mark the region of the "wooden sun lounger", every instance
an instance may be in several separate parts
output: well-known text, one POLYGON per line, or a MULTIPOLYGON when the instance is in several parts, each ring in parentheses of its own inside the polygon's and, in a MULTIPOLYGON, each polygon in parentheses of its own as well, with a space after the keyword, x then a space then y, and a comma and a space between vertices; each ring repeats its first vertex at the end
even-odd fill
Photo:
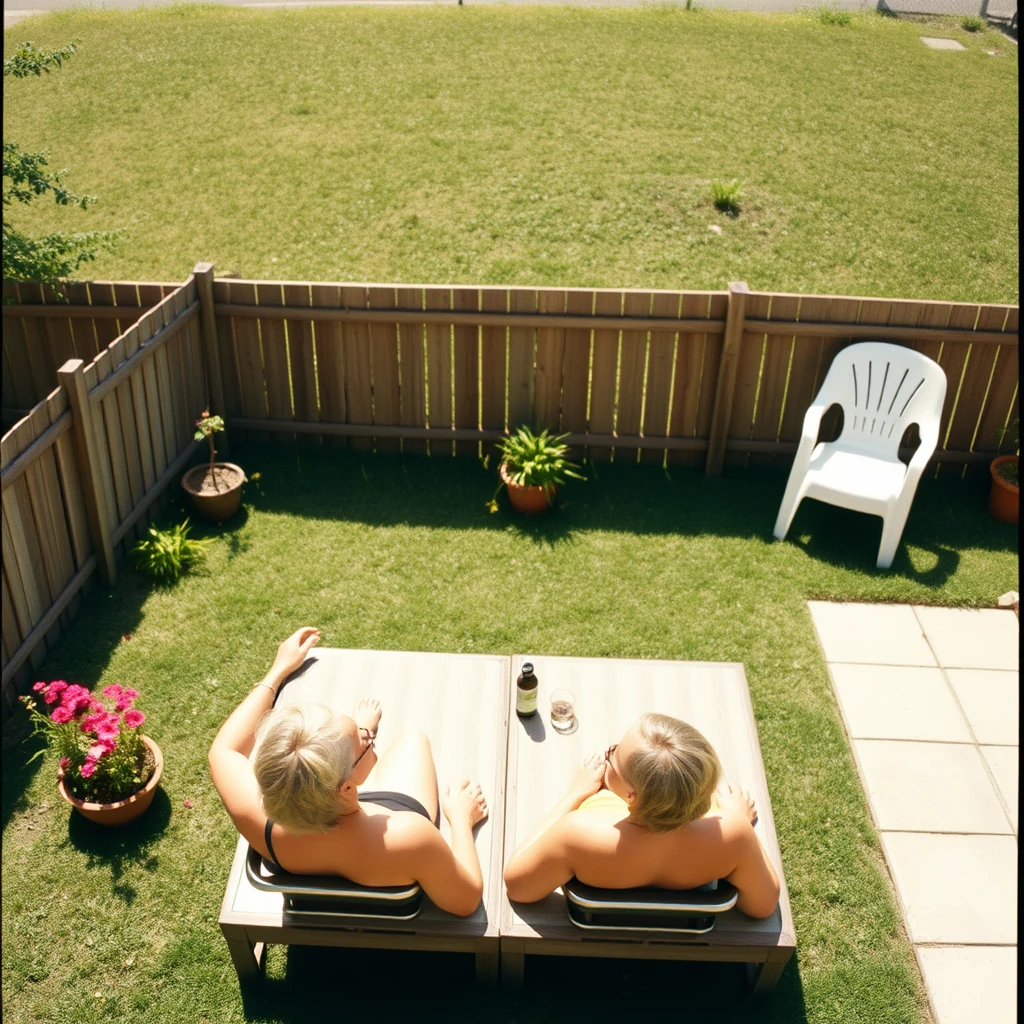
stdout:
MULTIPOLYGON (((501 973, 503 985, 522 984, 526 955, 555 955, 742 962, 750 964, 755 992, 770 992, 795 948, 795 935, 751 703, 742 664, 547 657, 531 656, 539 683, 539 715, 524 722, 510 715, 505 812, 505 859, 560 799, 585 754, 604 751, 645 711, 661 712, 685 720, 706 734, 721 758, 725 780, 736 782, 752 792, 759 815, 755 828, 767 848, 782 885, 779 907, 771 918, 757 921, 734 909, 720 915, 712 931, 696 936, 626 933, 587 933, 569 922, 561 891, 535 904, 511 904, 502 890, 501 973), (565 687, 575 694, 578 726, 572 735, 556 734, 550 725, 550 691, 565 687)), ((523 657, 512 658, 509 698, 514 701, 513 688, 523 657)))
MULTIPOLYGON (((483 785, 492 816, 476 830, 476 844, 485 880, 484 900, 474 915, 463 919, 440 911, 424 896, 422 912, 409 922, 299 922, 285 912, 282 895, 258 890, 245 878, 246 841, 239 839, 219 920, 240 980, 259 974, 266 943, 465 952, 475 953, 478 982, 494 984, 498 975, 505 761, 508 712, 509 658, 503 657, 316 648, 301 672, 281 692, 278 703, 320 702, 350 714, 359 697, 377 696, 384 710, 378 738, 382 752, 393 738, 408 730, 422 731, 430 737, 440 787, 469 778, 483 785)), ((375 770, 362 788, 375 789, 375 770)), ((449 839, 448 825, 442 814, 442 831, 449 839)))

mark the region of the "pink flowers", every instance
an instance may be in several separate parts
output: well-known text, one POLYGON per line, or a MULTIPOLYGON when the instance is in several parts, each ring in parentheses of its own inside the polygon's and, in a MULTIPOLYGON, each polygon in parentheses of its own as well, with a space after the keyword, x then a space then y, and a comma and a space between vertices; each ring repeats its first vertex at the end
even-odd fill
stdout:
POLYGON ((139 695, 137 690, 114 683, 102 688, 103 701, 83 686, 58 680, 49 683, 37 681, 31 689, 48 705, 56 705, 42 713, 31 696, 20 698, 32 715, 37 732, 44 732, 56 745, 63 783, 78 798, 106 801, 123 799, 137 791, 147 779, 146 750, 139 728, 146 720, 146 716, 132 705, 139 695))

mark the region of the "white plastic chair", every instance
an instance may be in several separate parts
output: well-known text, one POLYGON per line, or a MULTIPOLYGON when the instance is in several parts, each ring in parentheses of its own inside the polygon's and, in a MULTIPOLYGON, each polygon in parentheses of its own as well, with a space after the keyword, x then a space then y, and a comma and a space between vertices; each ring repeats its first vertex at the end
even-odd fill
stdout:
POLYGON ((805 415, 802 436, 774 528, 774 537, 784 540, 800 502, 806 497, 884 518, 877 560, 877 568, 888 568, 893 561, 922 471, 937 445, 940 418, 947 386, 943 368, 930 359, 910 349, 879 342, 866 342, 844 348, 835 358, 815 399, 805 415), (823 414, 835 403, 843 408, 843 425, 840 437, 832 442, 815 444, 823 414), (898 445, 909 425, 917 423, 921 443, 907 466, 898 460, 898 445))

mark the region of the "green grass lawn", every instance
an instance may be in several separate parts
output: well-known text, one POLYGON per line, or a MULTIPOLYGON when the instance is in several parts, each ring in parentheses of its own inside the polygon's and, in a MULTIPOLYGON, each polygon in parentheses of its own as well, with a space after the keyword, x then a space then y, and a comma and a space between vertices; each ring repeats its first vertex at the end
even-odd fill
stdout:
POLYGON ((688 1011, 690 1020, 888 1024, 928 1021, 927 1009, 805 602, 808 597, 986 606, 1017 583, 1017 532, 988 518, 982 478, 923 481, 892 571, 874 570, 879 520, 811 502, 801 507, 787 543, 772 543, 770 531, 786 479, 780 470, 738 470, 711 481, 698 470, 610 464, 565 492, 565 507, 535 522, 484 510, 495 480, 474 461, 275 446, 232 450, 242 466, 261 473, 260 488, 248 487, 244 516, 227 529, 202 531, 216 538, 205 567, 169 590, 155 590, 126 568, 115 590, 92 589, 86 609, 37 673, 100 687, 116 681, 140 689, 149 732, 165 751, 166 767, 158 799, 144 820, 121 831, 104 831, 71 814, 56 794, 53 756, 24 768, 32 740, 7 751, 3 769, 3 1016, 9 1022, 298 1022, 317 1019, 533 1022, 664 1019, 688 1011), (517 999, 473 989, 471 962, 461 957, 271 948, 267 981, 242 996, 216 922, 236 837, 209 779, 205 752, 219 724, 265 669, 279 639, 303 623, 321 626, 324 645, 460 652, 530 653, 743 662, 749 680, 797 930, 798 952, 773 998, 751 1004, 737 967, 553 959, 528 969, 528 990, 517 999))
POLYGON ((80 39, 80 51, 65 68, 39 80, 8 81, 4 101, 5 138, 51 151, 53 167, 71 167, 70 186, 102 197, 92 211, 14 208, 15 222, 33 231, 125 228, 124 242, 82 273, 92 279, 181 280, 201 258, 214 261, 219 273, 271 279, 712 288, 743 278, 755 289, 994 302, 1018 301, 1017 48, 996 32, 967 33, 952 19, 927 26, 864 14, 842 26, 806 14, 765 16, 671 8, 618 9, 518 7, 254 10, 184 6, 136 12, 82 11, 29 19, 5 31, 5 53, 26 37, 45 47, 80 39), (743 181, 740 215, 732 219, 711 206, 711 181, 743 181), (918 40, 921 33, 955 36, 967 52, 930 51, 918 40))

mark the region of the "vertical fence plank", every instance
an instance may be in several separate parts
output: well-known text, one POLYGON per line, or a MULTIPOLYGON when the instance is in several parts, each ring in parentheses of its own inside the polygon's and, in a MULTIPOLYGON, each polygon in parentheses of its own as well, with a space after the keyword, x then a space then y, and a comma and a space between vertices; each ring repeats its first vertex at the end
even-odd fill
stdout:
MULTIPOLYGON (((425 427, 427 423, 427 367, 425 359, 425 325, 422 321, 398 324, 401 372, 400 407, 400 424, 414 427, 425 427)), ((424 293, 422 287, 400 288, 397 293, 398 308, 418 311, 423 309, 424 293)), ((422 454, 428 450, 425 440, 411 438, 403 440, 402 447, 404 452, 422 454)))
MULTIPOLYGON (((506 383, 507 327, 483 326, 481 332, 481 428, 504 430, 506 426, 506 383)), ((485 287, 480 290, 481 310, 485 312, 507 312, 509 297, 506 289, 485 287)), ((514 429, 519 424, 511 424, 514 429)))
MULTIPOLYGON (((750 438, 764 359, 766 338, 763 333, 744 329, 736 365, 736 378, 732 389, 733 399, 727 434, 727 440, 745 440, 750 438)), ((746 318, 762 318, 768 316, 772 295, 752 294, 746 298, 745 313, 746 318)), ((739 451, 725 452, 723 464, 727 466, 747 466, 749 457, 747 453, 739 451)))
MULTIPOLYGON (((647 359, 648 334, 647 330, 623 330, 621 334, 618 393, 616 420, 616 431, 621 437, 641 434, 645 389, 645 367, 647 359)), ((623 315, 629 317, 647 317, 650 313, 652 294, 647 291, 627 291, 624 296, 623 315)), ((640 449, 616 447, 616 460, 638 461, 640 449)))
MULTIPOLYGON (((119 328, 117 319, 109 317, 97 317, 94 322, 94 331, 97 343, 97 354, 102 351, 122 333, 119 328)), ((90 305, 104 307, 117 306, 113 282, 99 282, 89 282, 88 286, 90 305)), ((84 359, 88 363, 90 359, 84 359)))
MULTIPOLYGON (((534 390, 534 423, 541 428, 548 428, 554 433, 558 433, 561 416, 561 382, 564 353, 565 330, 561 328, 539 327, 536 333, 536 344, 534 390)), ((565 312, 566 294, 564 290, 543 289, 538 292, 538 313, 561 314, 565 312)))
MULTIPOLYGON (((802 435, 803 419, 816 394, 814 384, 823 338, 814 336, 795 336, 792 340, 791 362, 787 387, 778 430, 778 439, 785 442, 798 443, 802 435)), ((804 296, 800 301, 799 321, 825 321, 830 314, 831 300, 828 296, 804 296)), ((787 456, 778 460, 788 465, 792 462, 792 457, 787 456)))
MULTIPOLYGON (((91 317, 75 316, 68 321, 71 332, 74 357, 81 358, 86 362, 92 361, 98 353, 100 348, 95 329, 95 319, 91 317)), ((91 304, 87 283, 69 282, 63 285, 68 304, 87 306, 91 304)), ((56 382, 56 369, 63 363, 56 363, 50 381, 56 382)))
MULTIPOLYGON (((794 352, 796 341, 795 336, 767 336, 765 343, 765 352, 750 434, 753 440, 778 441, 791 357, 795 359, 794 352)), ((801 308, 801 297, 797 295, 773 295, 768 318, 774 321, 797 321, 801 308)), ((762 466, 774 464, 778 456, 751 453, 748 466, 762 466)))
MULTIPOLYGON (((235 356, 237 362, 240 396, 241 413, 243 418, 264 419, 268 418, 265 372, 259 329, 258 310, 253 308, 252 314, 232 317, 235 356)), ((230 303, 257 306, 256 283, 249 282, 233 281, 228 283, 230 303)), ((252 441, 265 444, 270 440, 267 432, 247 431, 252 441)))
MULTIPOLYGON (((345 372, 347 391, 347 403, 348 423, 373 424, 371 355, 368 323, 346 321, 343 325, 345 372)), ((356 286, 341 286, 341 301, 344 307, 351 309, 366 309, 368 304, 367 288, 356 286)), ((357 450, 372 450, 374 444, 370 438, 350 438, 350 446, 357 450)))
MULTIPOLYGON (((453 405, 452 326, 445 323, 427 323, 425 334, 426 366, 428 390, 427 414, 429 427, 450 429, 454 424, 453 405)), ((424 289, 424 309, 449 311, 452 306, 451 288, 444 287, 424 289)), ((453 442, 431 440, 429 447, 431 455, 452 456, 454 451, 453 442)))
MULTIPOLYGON (((534 375, 536 340, 536 327, 513 326, 508 329, 508 410, 507 417, 510 430, 525 424, 534 425, 534 375)), ((510 291, 510 312, 532 314, 537 312, 538 295, 535 289, 515 288, 510 291)))
MULTIPOLYGON (((668 437, 674 361, 678 336, 677 332, 652 330, 650 336, 645 398, 642 431, 645 437, 668 437)), ((651 299, 650 316, 658 318, 678 317, 683 295, 677 292, 654 292, 651 299)), ((665 459, 665 449, 643 449, 640 456, 643 462, 661 465, 665 459)))
MULTIPOLYGON (((384 426, 398 426, 401 420, 399 385, 399 359, 398 355, 399 335, 397 322, 371 322, 369 326, 370 348, 371 355, 374 423, 384 426)), ((395 287, 374 286, 368 289, 368 304, 371 309, 394 309, 397 303, 395 287)), ((397 439, 375 438, 375 446, 378 451, 399 451, 402 443, 397 439)))
MULTIPOLYGON (((479 327, 475 325, 456 324, 453 330, 454 425, 458 428, 480 428, 480 403, 479 382, 480 358, 479 327)), ((457 288, 452 291, 452 308, 461 311, 477 311, 479 307, 479 295, 477 289, 457 288)), ((456 442, 456 454, 480 455, 480 444, 474 441, 456 442)))
MULTIPOLYGON (((615 410, 619 341, 620 330, 616 329, 601 328, 593 330, 589 433, 600 435, 614 434, 615 429, 615 410)), ((601 290, 595 293, 594 308, 595 316, 621 317, 623 296, 621 292, 601 290)), ((588 445, 588 456, 591 461, 606 460, 612 457, 613 449, 607 446, 588 445)))
POLYGON ((715 387, 714 405, 709 428, 709 439, 706 463, 706 476, 720 476, 724 460, 726 439, 728 435, 743 339, 745 319, 749 290, 745 282, 731 282, 729 288, 728 305, 725 330, 715 387))
MULTIPOLYGON (((10 529, 7 514, 8 493, 4 492, 1 500, 3 505, 2 524, 3 577, 7 586, 8 596, 13 612, 13 623, 17 626, 18 644, 31 632, 34 622, 22 579, 15 542, 10 529)), ((5 608, 4 629, 6 633, 8 622, 8 617, 5 608)))
MULTIPOLYGON (((29 357, 30 347, 25 328, 26 318, 16 317, 12 314, 3 313, 3 356, 4 362, 3 385, 3 405, 5 409, 30 409, 38 398, 38 394, 29 357)), ((34 351, 38 352, 38 346, 34 346, 34 351)))
MULTIPOLYGON (((564 332, 561 372, 561 409, 560 430, 564 433, 586 433, 588 429, 588 407, 590 391, 591 331, 589 326, 567 328, 564 332)), ((566 291, 565 310, 567 315, 586 316, 592 315, 594 303, 594 292, 590 290, 573 289, 566 291)), ((569 455, 577 461, 589 457, 585 446, 572 446, 569 455)))
MULTIPOLYGON (((1012 429, 1003 432, 1005 427, 1012 427, 1013 418, 1012 407, 1019 390, 1019 344, 1013 343, 999 346, 995 359, 995 369, 989 394, 980 421, 973 450, 1005 453, 1012 453, 1014 449, 1014 433, 1012 429)), ((1006 320, 1005 332, 1016 333, 1018 329, 1018 310, 1011 309, 1006 320)))
MULTIPOLYGON (((292 387, 295 421, 315 424, 320 419, 317 392, 316 363, 314 348, 314 327, 311 319, 289 318, 285 322, 292 387)), ((296 283, 283 285, 283 301, 286 306, 308 308, 311 304, 311 290, 308 284, 296 283)), ((305 447, 320 447, 321 439, 318 435, 298 434, 299 443, 305 447)))
MULTIPOLYGON (((341 424, 348 421, 344 359, 344 343, 342 325, 340 321, 317 320, 313 325, 314 351, 317 366, 319 421, 325 423, 341 424)), ((310 298, 314 307, 335 309, 341 307, 341 294, 339 285, 313 284, 310 289, 310 298)), ((335 436, 323 439, 325 444, 337 449, 348 449, 348 438, 335 436)))
MULTIPOLYGON (((947 375, 947 396, 950 410, 946 434, 939 439, 939 446, 952 451, 970 451, 981 406, 987 391, 997 350, 996 345, 955 343, 957 347, 951 350, 947 375), (958 379, 955 369, 959 366, 963 368, 958 379)), ((948 323, 950 327, 974 329, 980 310, 978 306, 957 304, 951 309, 948 323)), ((964 471, 962 466, 955 464, 939 468, 942 476, 958 476, 964 471)))
MULTIPOLYGON (((147 432, 149 440, 153 472, 157 480, 161 477, 168 465, 160 405, 160 396, 155 356, 151 354, 142 360, 140 378, 142 398, 144 404, 147 432)), ((144 317, 133 332, 138 339, 140 347, 144 347, 153 334, 152 322, 149 317, 144 317)))
MULTIPOLYGON (((141 470, 143 494, 148 492, 154 485, 158 477, 154 458, 147 407, 144 366, 140 365, 134 370, 125 386, 130 396, 133 422, 141 470)), ((139 329, 133 326, 124 337, 124 351, 127 359, 131 359, 139 350, 139 329)))
POLYGON ((54 446, 54 451, 60 486, 67 517, 69 534, 76 570, 80 570, 94 549, 90 538, 84 493, 74 449, 74 438, 72 433, 66 433, 58 438, 54 446))
MULTIPOLYGON (((672 410, 669 422, 669 437, 707 437, 707 433, 701 434, 697 427, 700 410, 700 395, 710 390, 715 391, 715 377, 704 364, 710 335, 704 334, 680 333, 676 349, 676 365, 672 385, 672 410)), ((679 315, 687 319, 708 315, 708 295, 684 292, 680 301, 679 315)), ((691 466, 704 463, 705 457, 700 453, 670 450, 665 457, 667 462, 678 465, 691 466)))
MULTIPOLYGON (((242 416, 241 393, 237 352, 235 343, 233 318, 215 313, 216 346, 220 364, 223 389, 224 407, 220 410, 212 410, 225 417, 229 430, 231 418, 242 416)), ((231 301, 230 282, 214 279, 211 289, 214 303, 231 301)))
MULTIPOLYGON (((76 353, 70 318, 64 317, 49 316, 37 320, 39 339, 42 343, 48 381, 52 381, 57 368, 69 359, 81 357, 76 353)), ((51 306, 66 305, 66 299, 59 299, 51 286, 43 285, 41 289, 44 303, 51 306)), ((45 383, 42 395, 51 390, 45 383)))
MULTIPOLYGON (((270 420, 285 421, 294 420, 292 401, 292 384, 289 369, 285 322, 275 317, 261 317, 259 323, 262 350, 264 361, 264 376, 267 400, 267 415, 270 420)), ((281 307, 284 303, 281 284, 260 282, 256 286, 256 298, 260 307, 281 307)), ((272 433, 273 443, 282 444, 294 443, 295 434, 276 432, 272 433)))

